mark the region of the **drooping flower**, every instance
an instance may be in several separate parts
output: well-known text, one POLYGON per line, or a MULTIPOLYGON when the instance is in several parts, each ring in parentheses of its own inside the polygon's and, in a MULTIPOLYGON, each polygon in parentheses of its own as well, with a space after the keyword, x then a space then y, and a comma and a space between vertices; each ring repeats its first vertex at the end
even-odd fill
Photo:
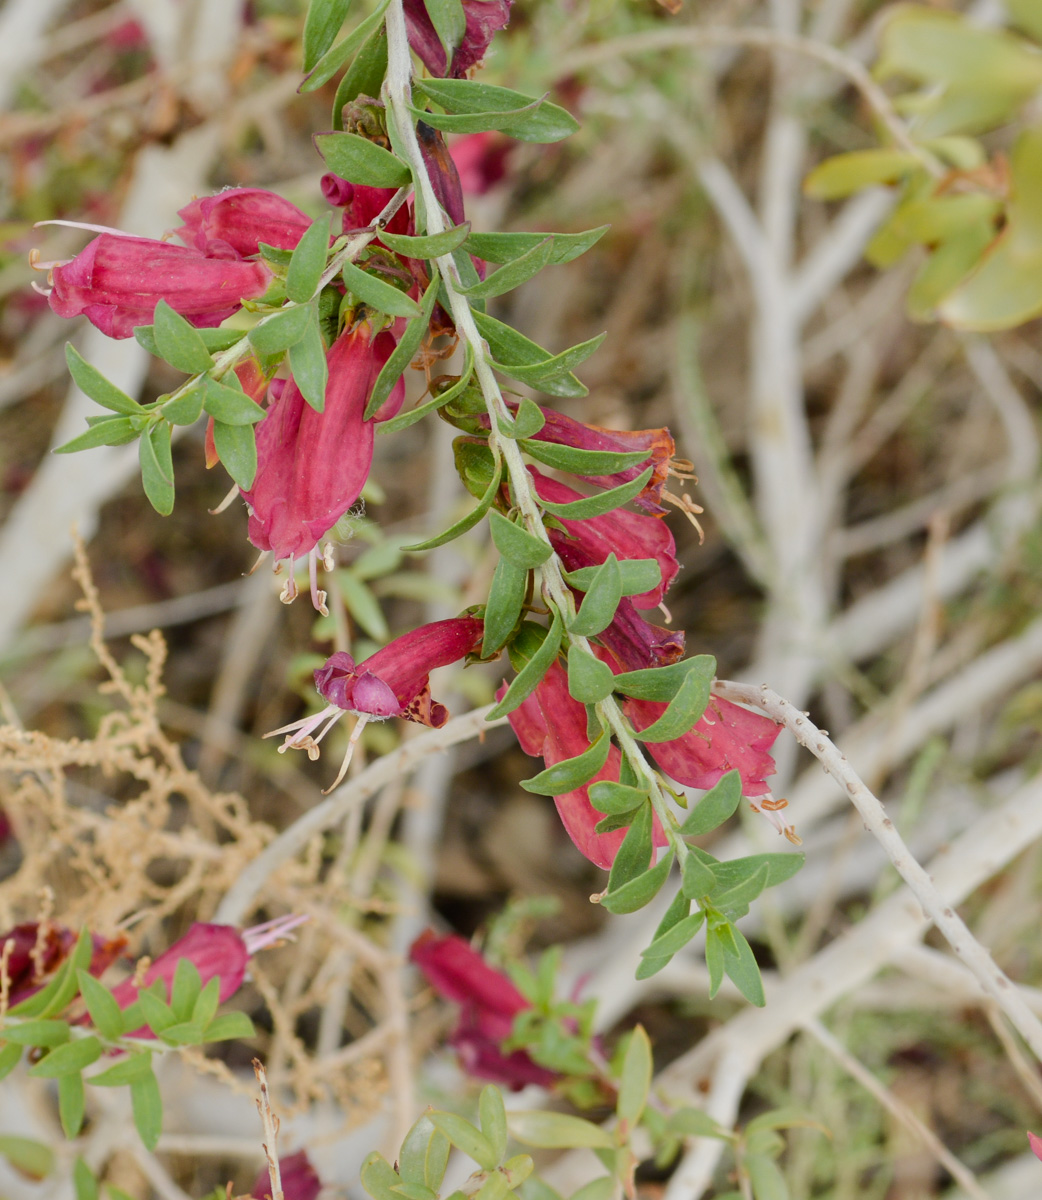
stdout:
MULTIPOLYGON (((193 924, 186 934, 153 960, 138 981, 127 979, 112 989, 112 993, 120 1007, 125 1009, 135 1002, 139 990, 150 986, 158 980, 164 981, 169 995, 179 961, 189 959, 198 970, 203 986, 215 977, 219 979, 219 999, 222 1004, 236 993, 244 980, 248 959, 257 952, 280 941, 293 929, 307 920, 307 916, 290 914, 240 932, 235 926, 198 922, 193 924)), ((152 1036, 147 1028, 135 1032, 134 1036, 152 1036)))
POLYGON ((556 1073, 538 1065, 521 1049, 506 1054, 500 1047, 511 1035, 514 1018, 521 1012, 532 1007, 508 977, 488 965, 479 953, 457 935, 439 937, 428 929, 411 945, 410 956, 440 996, 461 1006, 460 1020, 449 1040, 457 1051, 463 1069, 471 1075, 503 1084, 518 1090, 529 1083, 549 1087, 559 1078, 556 1073))
MULTIPOLYGON (((258 464, 253 486, 242 494, 250 509, 248 538, 259 549, 273 552, 276 564, 290 560, 290 571, 283 599, 294 599, 293 559, 311 557, 313 591, 317 609, 322 607, 315 580, 317 543, 357 500, 368 477, 373 451, 373 421, 363 418, 373 383, 395 347, 393 336, 385 331, 375 335, 365 322, 338 337, 327 354, 328 378, 324 410, 320 414, 309 406, 295 383, 288 382, 256 428, 258 464)), ((381 412, 394 413, 403 401, 404 383, 400 379, 381 412)))
MULTIPOLYGON (((551 527, 548 531, 551 543, 568 571, 603 563, 613 552, 619 560, 656 559, 662 575, 655 588, 631 598, 632 604, 641 610, 659 606, 679 571, 674 538, 667 525, 659 519, 620 508, 601 516, 574 520, 559 519, 564 531, 551 527)), ((580 493, 530 467, 538 498, 557 504, 568 503, 582 499, 580 493)))
POLYGON ((597 635, 597 640, 621 662, 626 670, 635 670, 669 665, 680 660, 683 656, 686 638, 683 630, 674 630, 648 622, 639 613, 631 598, 623 597, 610 624, 597 635))
POLYGON ((472 617, 459 617, 423 625, 389 643, 358 665, 349 653, 336 651, 315 674, 316 687, 328 704, 319 712, 265 735, 288 734, 279 752, 292 748, 305 749, 311 758, 318 758, 318 744, 346 711, 359 715, 342 768, 329 791, 341 781, 364 725, 370 719, 399 718, 440 729, 449 719, 448 709, 430 696, 429 675, 433 669, 462 660, 480 647, 484 630, 483 620, 472 617))
POLYGON ((311 218, 290 202, 272 191, 256 188, 230 188, 212 196, 197 198, 178 211, 185 224, 174 231, 184 243, 210 258, 235 260, 256 255, 262 242, 284 250, 293 250, 311 224, 311 218))
POLYGON ((430 18, 423 0, 404 0, 404 10, 410 46, 433 75, 441 77, 463 78, 468 69, 481 62, 495 33, 505 27, 509 20, 512 0, 463 0, 466 30, 461 42, 453 54, 451 64, 447 62, 446 52, 430 18))
MULTIPOLYGON (((310 1160, 306 1151, 302 1150, 294 1154, 280 1158, 279 1164, 283 1199, 288 1200, 315 1200, 322 1188, 322 1182, 310 1160)), ((270 1200, 271 1192, 271 1183, 268 1171, 266 1167, 258 1174, 250 1194, 256 1200, 270 1200)))
MULTIPOLYGON (((72 930, 51 921, 22 923, 0 936, 0 959, 8 984, 7 1002, 12 1007, 27 999, 47 983, 71 953, 77 941, 77 936, 72 930)), ((126 937, 120 934, 110 940, 93 934, 91 959, 87 971, 97 977, 116 959, 126 944, 126 937)))
POLYGON ((240 309, 242 300, 259 298, 267 291, 273 275, 263 262, 233 261, 208 257, 195 249, 114 232, 100 234, 69 262, 36 265, 47 269, 51 286, 48 303, 56 314, 69 319, 82 314, 105 334, 116 339, 129 338, 135 326, 151 324, 156 304, 162 299, 196 327, 214 327, 240 309))

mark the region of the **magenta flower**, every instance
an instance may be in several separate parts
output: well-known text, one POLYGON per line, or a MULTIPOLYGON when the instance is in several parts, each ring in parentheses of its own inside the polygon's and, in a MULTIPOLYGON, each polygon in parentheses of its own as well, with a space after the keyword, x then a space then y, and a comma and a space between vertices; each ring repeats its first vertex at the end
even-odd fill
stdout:
MULTIPOLYGON (((613 552, 619 560, 655 558, 659 564, 662 574, 659 584, 651 590, 631 598, 632 605, 641 609, 653 608, 659 605, 678 572, 674 538, 667 525, 658 518, 630 512, 620 508, 601 516, 575 520, 559 520, 564 532, 552 527, 548 532, 554 549, 569 571, 603 563, 613 552)), ((580 493, 530 467, 539 498, 557 504, 583 499, 580 493)), ((555 436, 546 440, 559 441, 555 436)))
MULTIPOLYGON (((359 498, 370 470, 374 441, 373 422, 363 418, 374 380, 394 349, 394 337, 386 331, 375 335, 365 321, 337 338, 327 355, 329 376, 323 413, 311 409, 292 380, 285 385, 256 429, 258 464, 253 486, 242 494, 250 509, 248 538, 259 549, 272 552, 277 565, 289 559, 290 569, 283 600, 294 599, 293 560, 307 556, 311 559, 312 589, 317 609, 323 607, 316 584, 317 543, 359 498)), ((404 397, 404 382, 400 379, 380 413, 392 416, 404 397)))
MULTIPOLYGON (((256 952, 280 941, 293 929, 309 918, 301 915, 287 915, 240 932, 233 926, 195 922, 185 935, 157 957, 148 967, 138 985, 131 978, 112 988, 112 993, 123 1010, 135 1002, 140 988, 147 988, 158 980, 163 980, 169 994, 178 964, 183 959, 189 959, 198 970, 203 986, 217 976, 221 1004, 237 992, 245 977, 248 959, 256 952)), ((153 1036, 146 1027, 131 1035, 138 1037, 153 1036)))
POLYGON ((506 1085, 517 1091, 529 1083, 549 1087, 557 1080, 558 1074, 536 1064, 524 1050, 505 1053, 500 1046, 510 1037, 515 1016, 532 1006, 505 975, 489 966, 475 950, 457 935, 438 937, 428 929, 411 945, 410 956, 439 995, 461 1006, 460 1019, 449 1041, 458 1052, 462 1068, 471 1075, 506 1085))
POLYGON ((1030 1148, 1036 1157, 1042 1160, 1042 1138, 1029 1131, 1027 1134, 1030 1148))
MULTIPOLYGON (((508 718, 522 749, 529 755, 542 757, 547 767, 585 752, 591 744, 587 728, 586 708, 570 696, 568 689, 567 674, 559 662, 554 662, 535 690, 508 718)), ((565 830, 582 855, 600 867, 609 869, 626 833, 625 828, 599 833, 594 828, 604 815, 594 809, 589 799, 589 786, 600 781, 619 782, 621 759, 619 750, 612 745, 605 765, 586 785, 553 798, 565 830)), ((665 836, 656 817, 654 824, 654 841, 656 845, 665 845, 665 836)), ((506 686, 496 694, 501 699, 506 686)))
POLYGON ((440 729, 449 719, 448 709, 430 696, 429 675, 432 670, 461 660, 479 649, 484 631, 482 619, 462 617, 426 624, 392 641, 358 665, 346 651, 335 652, 315 674, 316 688, 329 703, 321 711, 265 735, 288 734, 279 752, 292 748, 305 749, 311 758, 318 758, 318 744, 346 711, 359 714, 342 768, 329 791, 344 777, 357 740, 368 720, 396 717, 440 729))
MULTIPOLYGON (((9 983, 8 1003, 12 1007, 27 999, 44 986, 72 952, 78 936, 70 929, 50 921, 22 923, 0 936, 0 954, 9 983)), ((126 936, 121 934, 109 940, 94 934, 92 940, 92 956, 87 971, 97 977, 116 959, 126 945, 126 936)))
POLYGON ((293 204, 275 193, 260 188, 230 188, 215 195, 196 199, 178 211, 185 224, 174 231, 183 242, 210 259, 235 260, 257 255, 261 242, 287 251, 294 249, 311 224, 311 219, 293 204))
POLYGON ((439 77, 463 78, 468 69, 481 62, 495 33, 507 26, 512 0, 462 0, 466 22, 466 31, 461 43, 454 52, 451 65, 447 63, 446 53, 422 0, 404 0, 404 10, 410 46, 432 74, 439 77))
POLYGON ((169 243, 117 233, 101 233, 71 261, 49 265, 49 304, 57 315, 68 318, 82 315, 108 336, 119 339, 132 336, 134 327, 151 323, 157 302, 162 299, 196 327, 214 327, 240 309, 242 300, 259 298, 267 291, 273 275, 263 262, 229 261, 205 256, 197 250, 176 246, 169 243))
MULTIPOLYGON (((315 1200, 322 1188, 322 1183, 305 1150, 279 1159, 283 1200, 315 1200)), ((271 1184, 268 1170, 265 1168, 258 1174, 250 1194, 256 1200, 270 1200, 271 1184)))

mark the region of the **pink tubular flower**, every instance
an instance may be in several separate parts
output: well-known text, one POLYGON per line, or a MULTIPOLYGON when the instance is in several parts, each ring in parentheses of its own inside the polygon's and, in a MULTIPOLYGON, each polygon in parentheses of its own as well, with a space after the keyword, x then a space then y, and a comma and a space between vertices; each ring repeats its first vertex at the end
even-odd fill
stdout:
POLYGON ((213 196, 197 198, 178 211, 185 224, 174 231, 186 245, 213 259, 234 260, 256 255, 261 242, 281 249, 292 250, 311 224, 310 218, 293 204, 275 193, 260 188, 230 188, 213 196))
POLYGON ((404 10, 410 46, 432 74, 439 77, 463 78, 469 68, 481 62, 495 33, 505 27, 509 20, 512 0, 463 0, 463 8, 466 20, 466 32, 449 65, 445 50, 428 14, 423 0, 404 0, 404 10))
POLYGON ((1028 1131, 1027 1136, 1030 1148, 1036 1157, 1042 1160, 1042 1138, 1028 1131))
MULTIPOLYGON (((309 918, 299 915, 287 915, 240 932, 233 926, 195 922, 186 934, 155 959, 146 970, 138 987, 133 979, 126 980, 111 990, 120 1007, 125 1009, 135 1002, 139 988, 147 988, 158 980, 164 981, 169 995, 178 964, 183 959, 189 959, 198 970, 203 986, 215 977, 219 978, 219 997, 222 1004, 238 991, 245 977, 247 960, 256 952, 279 941, 289 932, 309 918)), ((151 1036, 148 1029, 135 1031, 134 1036, 151 1036)))
MULTIPOLYGON (((587 729, 586 708, 569 695, 567 675, 560 663, 555 662, 533 692, 508 718, 522 748, 529 755, 542 757, 547 767, 585 752, 591 744, 587 729)), ((582 854, 599 867, 610 868, 626 832, 625 828, 599 833, 594 828, 604 815, 594 809, 589 799, 589 786, 600 781, 619 782, 621 757, 618 748, 611 746, 606 764, 588 783, 578 789, 553 797, 566 832, 582 854)), ((666 839, 656 818, 654 825, 655 845, 664 845, 666 839)), ((497 695, 497 699, 502 697, 505 687, 497 695)))
MULTIPOLYGON (((551 543, 568 571, 603 563, 612 552, 621 560, 655 558, 661 569, 661 582, 651 590, 631 598, 632 605, 643 610, 658 606, 678 573, 674 539, 667 525, 657 518, 630 512, 620 508, 601 516, 575 520, 559 520, 564 530, 549 529, 551 543)), ((539 498, 557 504, 583 499, 580 493, 530 467, 539 498)))
POLYGON ((549 1087, 557 1080, 557 1074, 536 1064, 525 1051, 503 1052, 500 1045, 511 1036, 514 1017, 532 1006, 507 977, 487 964, 479 953, 457 935, 438 937, 428 929, 411 945, 410 956, 439 995, 461 1006, 460 1020, 450 1039, 458 1053, 463 1069, 471 1075, 503 1084, 517 1091, 529 1083, 549 1087))
POLYGON ((305 749, 311 758, 318 758, 318 744, 345 712, 354 712, 361 718, 355 727, 342 768, 329 790, 336 786, 344 776, 357 741, 367 720, 396 717, 440 729, 449 719, 448 709, 430 696, 429 675, 432 670, 461 660, 480 647, 484 630, 483 620, 472 617, 461 617, 426 624, 394 640, 358 665, 350 654, 336 651, 315 674, 316 688, 328 703, 324 710, 265 735, 288 734, 279 752, 292 748, 305 749))
MULTIPOLYGON (((12 1007, 27 999, 44 986, 72 952, 77 940, 76 934, 66 927, 49 921, 23 923, 0 935, 0 957, 9 987, 7 1002, 12 1007)), ((94 934, 92 940, 92 956, 87 971, 97 977, 116 959, 126 944, 126 937, 121 934, 109 940, 94 934)))
MULTIPOLYGON (((293 578, 293 559, 308 556, 312 559, 312 586, 317 609, 323 608, 315 581, 316 544, 358 499, 369 473, 373 451, 373 422, 363 418, 374 380, 394 349, 394 337, 387 331, 374 335, 365 322, 339 337, 327 353, 328 379, 324 411, 319 414, 307 404, 297 386, 290 381, 271 405, 256 430, 258 465, 253 487, 242 494, 250 509, 248 537, 258 549, 271 551, 277 564, 290 559, 290 572, 283 598, 290 601, 296 594, 293 578)), ((400 380, 380 412, 393 414, 404 395, 404 382, 400 380)))
MULTIPOLYGON (((284 1200, 315 1200, 322 1188, 322 1183, 305 1150, 293 1154, 281 1158, 279 1165, 284 1200)), ((256 1200, 265 1200, 271 1196, 271 1184, 268 1170, 265 1168, 258 1174, 250 1194, 256 1200)))
POLYGON ((119 339, 132 336, 134 327, 151 323, 157 302, 162 299, 196 327, 214 327, 240 309, 242 300, 261 297, 267 290, 273 275, 263 262, 229 261, 206 257, 198 251, 155 240, 105 232, 92 240, 72 261, 50 266, 50 306, 58 316, 69 318, 82 314, 106 335, 119 339))

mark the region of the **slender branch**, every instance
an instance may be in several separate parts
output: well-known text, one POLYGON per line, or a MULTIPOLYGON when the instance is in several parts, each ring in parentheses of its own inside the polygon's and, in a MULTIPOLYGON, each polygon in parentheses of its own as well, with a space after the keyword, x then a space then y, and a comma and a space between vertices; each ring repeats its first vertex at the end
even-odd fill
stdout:
POLYGON ((263 1146, 268 1168, 271 1189, 270 1200, 284 1200, 277 1146, 277 1136, 280 1125, 279 1119, 272 1111, 265 1068, 259 1059, 254 1058, 252 1063, 260 1090, 260 1095, 256 1102, 261 1117, 265 1140, 263 1146))
POLYGON ((769 688, 718 681, 715 691, 730 700, 760 707, 775 721, 786 726, 796 739, 816 756, 827 771, 847 792, 852 803, 928 916, 974 975, 985 992, 994 998, 1037 1057, 1042 1062, 1042 1024, 1013 984, 940 893, 929 875, 915 859, 883 807, 831 740, 805 715, 769 688))
POLYGON ((382 787, 405 774, 421 759, 459 743, 481 735, 483 731, 505 723, 505 718, 498 721, 487 721, 490 705, 454 719, 441 728, 411 738, 396 750, 377 759, 356 777, 340 787, 326 800, 311 809, 281 833, 251 862, 224 896, 213 919, 217 923, 242 924, 258 894, 270 876, 303 849, 314 836, 342 820, 349 811, 364 803, 382 787))

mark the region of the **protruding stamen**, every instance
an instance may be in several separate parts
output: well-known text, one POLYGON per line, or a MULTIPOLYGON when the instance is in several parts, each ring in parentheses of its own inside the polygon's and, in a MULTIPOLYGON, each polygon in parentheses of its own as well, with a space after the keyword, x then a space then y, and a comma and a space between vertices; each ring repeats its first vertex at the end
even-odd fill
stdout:
POLYGON ((705 538, 705 533, 697 518, 696 514, 702 514, 705 510, 694 502, 688 493, 684 493, 682 497, 678 497, 667 490, 663 490, 660 498, 673 504, 681 510, 698 532, 700 545, 704 544, 705 538))
POLYGON ((787 801, 774 798, 770 791, 766 791, 763 795, 755 797, 746 797, 751 807, 767 819, 771 825, 793 845, 801 845, 802 841, 797 835, 793 826, 780 815, 780 809, 787 807, 787 801))
POLYGON ((328 572, 332 571, 335 566, 335 550, 332 542, 327 541, 322 549, 321 555, 321 559, 324 569, 328 572))
POLYGON ((64 266, 73 260, 70 259, 43 261, 41 255, 39 248, 34 247, 29 250, 28 259, 30 267, 34 270, 42 272, 50 272, 56 267, 64 266))
POLYGON ((318 561, 318 552, 316 547, 309 552, 309 574, 310 590, 313 606, 322 616, 329 616, 329 611, 325 602, 328 594, 318 587, 317 571, 318 561))
MULTIPOLYGON (((279 596, 281 602, 288 605, 294 601, 299 594, 295 578, 295 565, 294 560, 290 557, 288 575, 279 596)), ((281 564, 276 564, 276 573, 278 573, 281 564)))
POLYGON ((337 776, 329 788, 323 790, 323 795, 327 795, 339 785, 345 776, 352 760, 358 742, 365 727, 370 719, 369 714, 360 714, 351 735, 346 753, 342 764, 337 776))
POLYGON ((694 465, 690 460, 674 457, 668 462, 668 474, 673 477, 696 484, 698 483, 697 477, 694 473, 694 465))
POLYGON ((155 240, 144 235, 137 235, 112 227, 63 219, 50 219, 34 222, 34 228, 50 225, 55 225, 84 230, 101 234, 106 234, 136 240, 155 240))
POLYGON ((242 935, 248 956, 252 956, 260 950, 274 945, 287 938, 292 931, 312 918, 307 914, 294 914, 290 913, 244 930, 242 935))
MULTIPOLYGON (((217 506, 208 510, 211 515, 218 515, 227 509, 239 494, 239 490, 238 485, 233 485, 230 490, 217 506)), ((263 552, 261 557, 255 567, 250 571, 251 575, 256 568, 268 552, 263 552)))
POLYGON ((40 285, 37 281, 33 280, 30 283, 31 288, 36 292, 48 298, 52 294, 53 288, 40 285))
MULTIPOLYGON (((265 550, 261 551, 253 565, 246 574, 251 577, 263 562, 268 558, 269 551, 265 550)), ((275 573, 278 573, 278 564, 276 564, 276 569, 275 573)))
POLYGON ((663 600, 661 601, 658 606, 664 617, 664 621, 666 625, 670 625, 672 622, 672 616, 671 612, 663 600))

